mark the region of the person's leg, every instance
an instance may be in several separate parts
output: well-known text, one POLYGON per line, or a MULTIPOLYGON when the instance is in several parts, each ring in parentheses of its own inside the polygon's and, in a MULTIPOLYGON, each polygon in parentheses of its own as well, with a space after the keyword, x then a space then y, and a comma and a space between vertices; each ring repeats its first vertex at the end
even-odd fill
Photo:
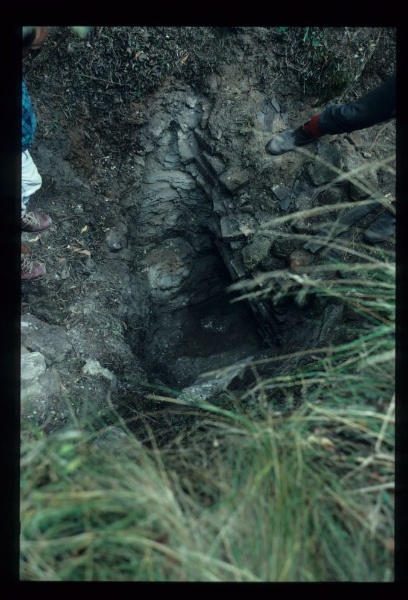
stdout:
MULTIPOLYGON (((30 198, 35 192, 39 190, 42 184, 42 179, 28 151, 23 151, 22 156, 21 189, 21 225, 23 231, 40 231, 47 228, 51 225, 51 220, 47 215, 31 212, 27 212, 27 206, 30 198)), ((36 280, 42 277, 46 274, 46 268, 44 264, 33 261, 30 257, 29 249, 24 245, 21 246, 21 279, 28 281, 36 280)))
POLYGON ((321 114, 314 117, 298 128, 285 131, 273 137, 267 144, 265 150, 271 155, 279 155, 315 141, 323 135, 331 135, 350 132, 366 128, 378 123, 386 121, 396 116, 396 77, 392 76, 385 83, 366 94, 356 101, 351 103, 330 107, 321 114))
POLYGON ((318 128, 325 134, 331 134, 348 133, 354 131, 367 128, 379 123, 389 120, 396 116, 396 77, 392 76, 381 85, 364 95, 354 102, 330 107, 323 111, 318 120, 318 128))
POLYGON ((22 218, 27 213, 27 207, 30 197, 41 188, 42 183, 42 179, 28 150, 22 152, 21 194, 22 198, 22 218))
POLYGON ((52 222, 49 216, 41 213, 31 212, 27 211, 29 201, 32 195, 40 189, 42 184, 42 179, 32 158, 28 150, 22 152, 21 194, 21 206, 22 230, 32 232, 44 230, 51 226, 52 222))

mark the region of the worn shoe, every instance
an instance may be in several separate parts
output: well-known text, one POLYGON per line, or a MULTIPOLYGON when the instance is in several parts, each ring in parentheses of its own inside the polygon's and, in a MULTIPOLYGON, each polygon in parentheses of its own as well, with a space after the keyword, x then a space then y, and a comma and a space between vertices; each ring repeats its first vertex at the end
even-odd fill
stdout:
POLYGON ((303 126, 301 126, 295 129, 287 130, 273 137, 267 144, 265 148, 266 152, 272 155, 279 155, 295 149, 296 147, 305 145, 317 140, 316 136, 306 131, 303 126))
POLYGON ((395 235, 396 227, 396 217, 387 210, 386 210, 370 225, 364 233, 364 237, 367 242, 374 243, 382 242, 387 240, 395 235))
POLYGON ((28 254, 21 253, 21 280, 32 281, 41 278, 46 274, 46 270, 45 265, 31 260, 28 254))
POLYGON ((27 232, 38 232, 47 229, 52 225, 52 221, 50 217, 46 214, 33 212, 29 212, 22 218, 21 223, 21 227, 22 231, 27 232))

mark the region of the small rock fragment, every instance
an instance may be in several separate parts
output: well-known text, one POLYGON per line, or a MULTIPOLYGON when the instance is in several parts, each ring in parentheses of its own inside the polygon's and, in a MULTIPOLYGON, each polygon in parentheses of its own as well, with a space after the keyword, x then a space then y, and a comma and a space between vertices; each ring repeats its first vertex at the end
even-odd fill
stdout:
POLYGON ((289 258, 290 260, 290 268, 295 271, 299 271, 304 267, 310 265, 314 260, 314 255, 306 250, 299 249, 292 252, 289 258))

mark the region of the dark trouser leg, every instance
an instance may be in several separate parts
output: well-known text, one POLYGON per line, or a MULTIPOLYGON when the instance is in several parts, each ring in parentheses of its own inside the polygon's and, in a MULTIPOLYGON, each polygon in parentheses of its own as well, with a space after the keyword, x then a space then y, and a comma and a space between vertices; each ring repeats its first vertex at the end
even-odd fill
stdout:
POLYGON ((354 102, 330 107, 323 111, 318 122, 319 129, 325 134, 332 134, 345 133, 366 128, 371 126, 388 120, 396 116, 396 76, 394 75, 380 86, 369 92, 354 102))

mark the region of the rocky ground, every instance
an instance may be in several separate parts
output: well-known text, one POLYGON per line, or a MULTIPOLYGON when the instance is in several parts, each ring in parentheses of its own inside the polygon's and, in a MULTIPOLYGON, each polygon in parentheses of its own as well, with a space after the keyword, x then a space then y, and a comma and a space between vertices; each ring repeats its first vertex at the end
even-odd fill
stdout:
MULTIPOLYGON (((103 426, 112 405, 130 422, 138 435, 142 417, 151 420, 158 440, 165 440, 177 425, 162 406, 147 399, 148 393, 172 389, 193 401, 196 397, 214 399, 222 389, 244 389, 250 379, 250 361, 343 341, 355 317, 342 304, 317 298, 303 307, 286 297, 276 305, 267 297, 233 303, 229 285, 278 270, 282 273, 302 273, 311 265, 322 281, 334 275, 326 269, 334 253, 306 251, 302 245, 322 228, 338 219, 340 202, 357 202, 373 191, 395 197, 395 122, 390 122, 348 135, 325 137, 306 152, 272 158, 263 148, 272 134, 305 121, 329 104, 350 100, 383 81, 395 68, 395 30, 376 28, 329 28, 97 27, 83 40, 67 28, 55 28, 38 57, 25 59, 24 71, 39 123, 32 155, 43 178, 43 188, 32 198, 29 209, 48 212, 54 225, 40 234, 22 234, 34 257, 47 265, 47 276, 40 281, 22 283, 22 421, 40 423, 48 433, 63 426, 73 415, 103 426), (272 223, 272 219, 325 204, 334 207, 331 212, 272 223), (334 181, 339 173, 346 173, 361 166, 359 181, 334 181), (199 378, 201 374, 228 366, 222 377, 199 378)), ((362 232, 383 209, 380 205, 339 237, 354 249, 363 243, 362 232)), ((368 250, 394 249, 392 240, 368 250)), ((294 360, 281 364, 279 369, 293 369, 294 360)))

